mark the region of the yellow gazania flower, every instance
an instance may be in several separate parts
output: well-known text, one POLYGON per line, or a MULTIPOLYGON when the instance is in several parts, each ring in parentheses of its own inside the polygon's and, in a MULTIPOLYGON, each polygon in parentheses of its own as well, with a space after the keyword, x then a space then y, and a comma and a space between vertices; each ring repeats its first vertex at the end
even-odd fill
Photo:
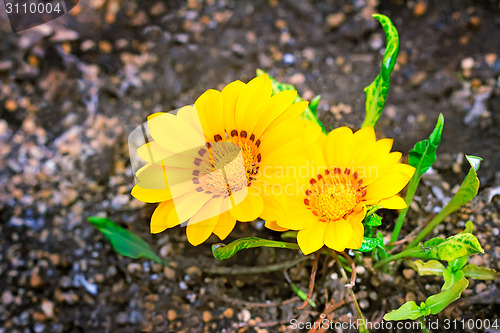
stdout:
POLYGON ((223 241, 233 229, 237 220, 245 222, 254 220, 259 217, 270 220, 276 220, 285 213, 287 202, 286 195, 275 190, 272 174, 260 171, 268 166, 294 162, 294 152, 300 145, 302 129, 306 125, 298 118, 307 106, 307 102, 294 103, 297 91, 284 91, 272 96, 272 84, 267 75, 261 75, 246 84, 240 81, 231 82, 222 91, 208 90, 197 99, 194 105, 181 108, 176 116, 166 113, 154 114, 148 118, 148 129, 153 140, 140 147, 136 153, 148 163, 135 174, 139 181, 132 191, 132 195, 139 200, 151 203, 160 203, 154 212, 151 221, 151 233, 157 233, 187 221, 187 240, 194 245, 202 244, 213 232, 223 241))
POLYGON ((316 162, 316 171, 301 179, 302 184, 299 193, 290 197, 288 213, 276 221, 277 226, 287 229, 298 230, 297 241, 305 255, 318 250, 324 245, 337 251, 342 251, 346 248, 358 249, 361 245, 364 231, 362 223, 366 213, 365 206, 378 205, 390 209, 402 209, 407 206, 404 200, 397 195, 407 184, 415 171, 413 167, 398 162, 402 155, 400 152, 390 152, 393 143, 393 139, 383 139, 376 141, 373 127, 366 127, 354 133, 348 127, 341 127, 318 139, 323 148, 310 151, 312 160, 316 162))

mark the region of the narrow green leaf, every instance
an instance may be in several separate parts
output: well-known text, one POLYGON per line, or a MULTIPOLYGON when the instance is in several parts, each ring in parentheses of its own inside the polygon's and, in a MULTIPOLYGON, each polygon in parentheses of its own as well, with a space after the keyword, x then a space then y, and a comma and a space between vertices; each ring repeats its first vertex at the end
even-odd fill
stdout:
POLYGON ((409 183, 405 201, 408 207, 402 210, 399 215, 393 232, 391 236, 391 243, 396 242, 413 198, 422 176, 432 165, 437 159, 436 151, 440 142, 444 122, 444 118, 442 114, 440 114, 436 125, 433 131, 430 135, 428 139, 418 142, 409 153, 409 162, 416 170, 409 183))
POLYGON ((444 218, 460 208, 460 207, 473 199, 477 194, 479 187, 479 181, 477 177, 476 171, 480 164, 481 158, 473 156, 466 156, 471 165, 469 172, 457 192, 447 205, 441 210, 439 214, 434 217, 431 221, 415 238, 408 246, 409 248, 414 246, 417 244, 440 223, 444 220, 444 218))
POLYGON ((95 216, 91 216, 87 220, 95 226, 111 244, 116 252, 124 256, 135 258, 146 258, 154 261, 158 263, 168 265, 168 262, 160 258, 143 239, 128 230, 123 228, 108 218, 103 218, 95 216))
POLYGON ((463 271, 465 275, 465 277, 469 277, 474 279, 477 280, 493 280, 498 278, 499 276, 498 272, 497 272, 493 269, 482 267, 478 267, 477 265, 471 264, 467 264, 463 269, 463 271))
POLYGON ((422 316, 421 309, 414 301, 410 301, 405 303, 399 308, 388 313, 384 315, 383 319, 387 321, 400 320, 405 320, 409 319, 413 320, 417 319, 422 316))
POLYGON ((460 280, 455 282, 450 288, 435 295, 429 297, 425 302, 426 307, 430 309, 430 314, 437 314, 445 308, 454 301, 460 298, 462 291, 466 289, 469 283, 467 279, 463 278, 460 280))
POLYGON ((376 14, 372 16, 380 22, 384 30, 387 44, 383 58, 380 72, 372 83, 364 89, 366 96, 366 115, 362 127, 370 126, 374 127, 378 121, 385 105, 390 83, 390 75, 395 65, 399 49, 399 38, 397 30, 388 17, 380 14, 376 14))
POLYGON ((414 261, 408 261, 408 265, 416 271, 421 276, 428 275, 432 275, 441 276, 446 269, 444 265, 438 261, 436 260, 431 260, 427 262, 423 262, 422 260, 418 260, 414 261))
POLYGON ((218 260, 226 259, 230 258, 240 250, 258 247, 273 247, 278 248, 299 249, 298 244, 263 239, 256 237, 249 237, 245 238, 238 239, 227 245, 220 243, 212 245, 212 252, 214 257, 218 260))
POLYGON ((406 257, 414 257, 424 259, 432 259, 452 261, 460 257, 467 256, 476 253, 482 253, 484 252, 477 238, 472 234, 467 233, 465 234, 459 234, 449 237, 445 241, 438 237, 437 237, 428 241, 421 246, 417 246, 413 248, 404 251, 406 257))
MULTIPOLYGON (((321 96, 318 95, 312 100, 299 118, 307 120, 312 121, 317 124, 322 128, 323 132, 327 133, 327 130, 317 116, 317 109, 321 96)), ((272 83, 273 90, 273 94, 283 91, 288 90, 297 90, 293 85, 284 83, 276 80, 276 79, 261 69, 256 69, 256 75, 267 74, 270 79, 272 83)), ((303 101, 303 99, 298 93, 295 102, 303 101)))
POLYGON ((414 177, 420 178, 432 165, 437 159, 436 151, 440 142, 444 123, 444 118, 441 113, 438 118, 438 121, 433 131, 430 135, 429 138, 416 143, 413 149, 409 153, 409 164, 416 168, 414 177))

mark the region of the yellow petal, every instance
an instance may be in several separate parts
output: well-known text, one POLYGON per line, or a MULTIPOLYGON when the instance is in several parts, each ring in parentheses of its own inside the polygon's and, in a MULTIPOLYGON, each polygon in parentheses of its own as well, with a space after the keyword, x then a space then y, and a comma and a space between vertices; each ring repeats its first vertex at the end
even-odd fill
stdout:
POLYGON ((202 94, 196 101, 194 105, 200 120, 205 138, 209 141, 214 140, 214 136, 218 134, 220 135, 224 134, 224 120, 223 99, 223 95, 217 90, 209 89, 202 94))
POLYGON ((400 152, 391 152, 393 153, 379 155, 375 153, 362 163, 355 169, 363 180, 363 185, 368 186, 379 178, 383 176, 389 171, 391 167, 395 165, 402 155, 400 152))
POLYGON ((330 132, 327 136, 324 147, 324 152, 326 159, 329 168, 333 168, 337 167, 343 169, 347 166, 351 164, 352 153, 353 149, 353 134, 351 130, 347 127, 340 127, 330 132))
POLYGON ((302 137, 297 133, 302 133, 304 126, 303 122, 299 121, 288 121, 288 122, 280 124, 280 126, 275 127, 272 131, 266 132, 265 136, 261 139, 261 144, 259 150, 261 154, 263 163, 275 155, 282 157, 281 156, 292 153, 300 148, 302 141, 302 137))
MULTIPOLYGON (((176 214, 175 207, 173 200, 168 200, 160 203, 153 213, 151 220, 151 224, 150 227, 153 234, 159 233, 165 230, 165 229, 174 227, 180 223, 168 224, 168 216, 171 214, 176 214)), ((175 219, 171 219, 170 221, 175 221, 175 219)), ((177 221, 178 223, 178 218, 177 221)))
POLYGON ((304 229, 300 230, 297 235, 297 241, 300 248, 304 255, 307 255, 320 249, 324 244, 324 240, 325 230, 327 223, 317 221, 313 224, 304 229))
POLYGON ((196 128, 182 120, 182 119, 171 114, 166 113, 148 120, 148 128, 153 140, 165 149, 173 153, 179 153, 197 147, 203 146, 205 143, 205 138, 199 134, 203 129, 196 128))
POLYGON ((263 210, 259 217, 265 220, 272 220, 274 221, 285 214, 288 203, 287 197, 284 186, 274 185, 276 186, 269 186, 257 181, 256 181, 251 185, 256 186, 259 190, 261 194, 263 201, 263 210))
POLYGON ((143 202, 150 203, 155 203, 164 201, 172 199, 172 195, 168 189, 146 189, 139 186, 135 185, 131 191, 131 195, 138 200, 143 202))
POLYGON ((370 126, 361 129, 357 131, 353 134, 353 166, 357 166, 361 162, 365 160, 372 152, 374 148, 376 142, 376 138, 374 129, 370 126))
POLYGON ((252 133, 262 113, 263 113, 271 98, 272 90, 272 84, 269 78, 266 74, 262 74, 250 81, 241 93, 237 101, 235 113, 236 128, 239 132, 243 130, 247 131, 247 133, 252 133))
POLYGON ((366 196, 363 198, 366 200, 377 199, 381 199, 390 197, 400 192, 407 184, 410 179, 407 174, 401 172, 395 171, 397 172, 389 172, 385 175, 379 178, 373 183, 366 188, 367 192, 366 196))
POLYGON ((277 220, 277 224, 282 227, 293 230, 301 230, 307 228, 312 224, 315 224, 318 220, 318 218, 312 214, 312 212, 304 207, 303 209, 297 209, 291 210, 291 212, 283 217, 277 220))
POLYGON ((266 220, 265 223, 265 227, 274 231, 276 231, 280 232, 289 230, 289 229, 281 227, 275 222, 277 221, 272 221, 266 220))
POLYGON ((186 231, 187 238, 188 242, 195 246, 200 244, 207 240, 212 233, 219 218, 219 216, 215 216, 211 218, 203 221, 192 223, 188 223, 186 231))
MULTIPOLYGON (((364 228, 362 222, 363 217, 360 219, 350 219, 349 222, 351 224, 352 230, 352 235, 350 239, 346 245, 346 248, 354 249, 358 249, 361 247, 364 233, 364 228)), ((364 213, 363 216, 364 218, 364 213)))
POLYGON ((223 211, 221 210, 224 197, 212 197, 190 218, 189 223, 194 224, 211 218, 215 216, 219 216, 223 211))
POLYGON ((350 223, 343 219, 338 220, 327 223, 327 225, 324 238, 324 242, 326 246, 339 252, 344 250, 348 242, 352 236, 352 228, 350 223))
POLYGON ((381 200, 379 204, 384 208, 389 209, 403 209, 407 207, 405 200, 400 197, 396 195, 389 198, 381 200))
POLYGON ((213 231, 213 233, 217 235, 220 239, 220 240, 224 240, 231 232, 234 228, 236 223, 236 219, 227 211, 225 212, 219 216, 219 219, 213 231))
POLYGON ((236 129, 235 114, 235 110, 237 101, 246 84, 238 80, 229 84, 222 90, 223 98, 223 106, 225 126, 226 131, 231 132, 231 130, 236 129))
POLYGON ((192 191, 174 199, 173 200, 177 211, 178 217, 181 222, 185 221, 191 218, 202 208, 204 204, 213 197, 203 192, 192 191))
POLYGON ((141 146, 137 149, 137 153, 141 159, 148 162, 155 163, 161 163, 161 160, 172 154, 166 150, 162 147, 155 141, 150 142, 145 144, 141 146))
POLYGON ((269 125, 277 118, 292 104, 296 97, 297 93, 295 90, 287 90, 278 93, 272 96, 267 105, 260 116, 255 118, 259 120, 258 121, 253 130, 254 135, 255 134, 256 138, 260 138, 269 125))
POLYGON ((254 187, 249 187, 248 192, 245 198, 238 204, 234 207, 230 209, 231 215, 239 221, 243 222, 247 222, 252 221, 259 217, 263 210, 263 200, 261 196, 258 192, 254 187))
POLYGON ((295 103, 291 105, 279 116, 264 130, 264 135, 269 132, 274 130, 275 127, 280 125, 281 123, 286 122, 292 120, 298 120, 300 116, 308 106, 309 102, 305 101, 301 101, 295 103))

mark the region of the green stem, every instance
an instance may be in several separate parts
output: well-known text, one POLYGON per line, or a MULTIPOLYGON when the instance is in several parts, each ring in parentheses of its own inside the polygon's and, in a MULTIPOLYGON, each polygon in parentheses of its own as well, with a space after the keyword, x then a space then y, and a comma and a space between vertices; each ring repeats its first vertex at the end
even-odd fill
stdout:
POLYGON ((419 322, 423 325, 422 326, 421 328, 422 332, 426 333, 430 333, 430 332, 427 328, 425 322, 425 317, 420 317, 418 318, 419 322))
POLYGON ((410 257, 416 251, 421 251, 416 247, 412 247, 394 255, 388 257, 376 263, 373 267, 375 269, 382 267, 387 264, 393 261, 406 257, 410 257))
MULTIPOLYGON (((410 181, 405 199, 405 201, 408 207, 402 210, 399 215, 390 240, 390 243, 393 243, 397 241, 400 232, 411 202, 415 193, 421 178, 421 176, 417 176, 417 174, 415 174, 410 181)), ((390 249, 394 246, 389 246, 388 249, 390 249)))

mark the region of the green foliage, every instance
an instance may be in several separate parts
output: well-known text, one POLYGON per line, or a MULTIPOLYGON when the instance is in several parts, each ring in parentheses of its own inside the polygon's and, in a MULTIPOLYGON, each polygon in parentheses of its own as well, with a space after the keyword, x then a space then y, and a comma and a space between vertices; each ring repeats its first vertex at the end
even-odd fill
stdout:
MULTIPOLYGON (((322 96, 318 95, 312 99, 308 106, 304 111, 300 117, 302 119, 312 121, 317 124, 321 127, 324 133, 328 133, 326 129, 319 119, 318 120, 317 110, 321 97, 322 96)), ((288 90, 296 90, 295 86, 278 81, 273 77, 261 69, 256 69, 256 75, 267 74, 270 79, 272 83, 273 89, 273 94, 283 91, 288 90)), ((303 101, 303 99, 298 93, 295 102, 303 101)))
POLYGON ((364 219, 363 223, 367 226, 373 227, 377 227, 381 225, 382 223, 382 217, 374 213, 373 213, 369 215, 364 219))
POLYGON ((443 264, 436 260, 431 260, 427 262, 423 262, 422 260, 418 260, 414 261, 408 261, 408 265, 416 271, 420 276, 431 275, 435 275, 440 276, 442 275, 444 270, 446 270, 445 266, 443 264))
POLYGON ((421 309, 414 301, 410 301, 405 303, 399 308, 388 313, 382 318, 387 321, 400 320, 412 319, 413 320, 417 319, 422 316, 421 309))
POLYGON ((412 200, 422 176, 432 165, 437 159, 436 151, 440 142, 444 123, 444 118, 442 114, 440 114, 436 125, 433 131, 430 135, 428 139, 423 140, 415 144, 414 148, 409 153, 409 164, 416 168, 415 172, 409 183, 405 201, 407 203, 408 207, 402 210, 397 221, 392 235, 391 236, 391 242, 397 241, 400 231, 412 200))
POLYGON ((362 252, 369 252, 375 249, 380 249, 384 251, 385 253, 385 249, 382 236, 379 232, 375 238, 369 237, 363 237, 362 245, 361 246, 357 251, 362 252))
POLYGON ((449 237, 445 240, 441 238, 437 237, 425 242, 422 246, 418 246, 404 251, 405 256, 426 259, 431 259, 452 261, 460 257, 466 256, 477 253, 483 253, 484 251, 475 236, 469 233, 463 233, 465 234, 460 234, 449 237))
POLYGON ((220 243, 212 245, 212 252, 214 257, 218 260, 226 259, 230 258, 240 250, 258 247, 269 247, 280 248, 299 249, 298 245, 296 244, 278 241, 263 239, 256 237, 249 237, 238 239, 227 245, 220 243))
POLYGON ((384 30, 387 44, 383 58, 380 72, 372 83, 364 89, 366 96, 366 115, 362 127, 370 126, 374 127, 378 121, 385 105, 390 83, 390 75, 395 65, 399 49, 399 38, 397 30, 388 17, 380 14, 376 14, 372 16, 380 22, 384 30))
POLYGON ((465 155, 471 166, 469 172, 457 192, 447 205, 441 210, 417 236, 408 246, 409 247, 415 246, 419 242, 450 214, 457 210, 463 205, 472 200, 477 194, 479 187, 479 181, 476 172, 479 167, 481 159, 480 157, 471 156, 465 155))
POLYGON ((491 269, 483 267, 479 267, 473 264, 469 264, 463 267, 463 271, 465 275, 465 277, 472 278, 478 280, 493 280, 498 278, 499 274, 493 269, 491 269))
POLYGON ((413 149, 409 153, 409 164, 416 168, 414 177, 420 178, 432 165, 436 161, 437 157, 436 152, 438 146, 440 142, 444 123, 444 118, 441 113, 438 118, 438 121, 432 133, 430 134, 429 138, 416 143, 413 149))
POLYGON ((419 306, 414 301, 407 302, 398 309, 392 311, 383 317, 384 320, 403 320, 410 319, 414 320, 426 315, 437 314, 454 301, 460 298, 462 291, 466 289, 469 283, 467 279, 463 278, 460 280, 455 282, 450 288, 430 297, 419 306))
POLYGON ((91 216, 87 220, 95 226, 111 244, 116 252, 122 255, 136 259, 137 258, 146 258, 154 261, 160 264, 168 265, 168 262, 160 258, 143 239, 128 230, 123 228, 108 218, 103 218, 95 216, 91 216))

